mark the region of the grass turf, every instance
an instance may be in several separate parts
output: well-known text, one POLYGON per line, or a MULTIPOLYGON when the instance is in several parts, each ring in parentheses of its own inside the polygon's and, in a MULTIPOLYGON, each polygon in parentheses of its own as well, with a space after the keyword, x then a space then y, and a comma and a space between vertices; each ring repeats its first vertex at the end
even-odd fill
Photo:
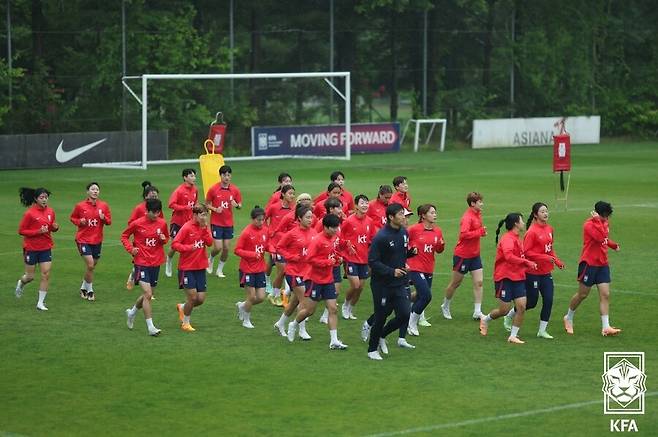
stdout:
POLYGON ((160 188, 163 202, 180 182, 180 166, 155 166, 147 170, 63 169, 3 172, 0 182, 0 220, 7 225, 0 233, 0 281, 6 290, 1 295, 0 349, 5 357, 0 364, 3 405, 0 409, 0 432, 28 435, 209 434, 234 435, 365 435, 410 430, 419 435, 463 435, 516 433, 542 435, 593 435, 609 431, 609 418, 603 415, 601 403, 549 410, 556 407, 601 399, 602 356, 604 351, 645 351, 647 382, 646 415, 635 417, 641 432, 658 428, 654 376, 658 374, 655 308, 658 301, 655 218, 658 207, 658 146, 652 142, 575 146, 568 211, 555 202, 550 148, 408 153, 356 156, 349 162, 302 160, 232 163, 234 183, 242 190, 245 208, 237 213, 236 232, 246 225, 251 206, 265 203, 281 170, 292 173, 297 191, 315 194, 327 187, 329 173, 338 167, 346 173, 349 191, 374 196, 379 185, 398 175, 408 176, 414 209, 419 203, 435 202, 448 247, 438 258, 434 283, 434 300, 427 311, 433 325, 408 340, 418 347, 412 351, 398 349, 389 339, 390 354, 383 363, 366 360, 366 346, 359 338, 360 325, 373 309, 368 285, 356 310, 359 321, 339 321, 339 337, 350 346, 347 351, 329 351, 327 328, 317 322, 317 313, 308 324, 313 341, 289 343, 271 330, 281 311, 265 302, 253 310, 254 331, 240 327, 233 304, 243 296, 237 284, 237 259, 232 255, 225 269, 227 279, 210 276, 207 303, 193 312, 194 334, 180 332, 174 304, 183 299, 175 281, 162 275, 153 307, 155 324, 164 330, 159 338, 148 337, 141 312, 131 333, 125 326, 124 309, 131 306, 139 291, 126 291, 123 285, 131 264, 118 239, 130 211, 140 199, 142 179, 148 179, 160 188), (442 320, 439 304, 449 277, 452 253, 467 191, 477 190, 485 195, 484 221, 490 234, 481 241, 485 278, 484 312, 494 308, 492 272, 495 227, 508 211, 528 213, 535 200, 549 203, 556 250, 568 267, 555 273, 555 302, 549 330, 556 338, 552 341, 536 339, 539 309, 529 312, 520 334, 528 343, 520 347, 508 345, 501 321, 492 322, 488 337, 480 338, 472 313, 471 281, 467 277, 453 300, 453 321, 442 320), (573 338, 563 332, 561 318, 576 287, 575 274, 581 247, 582 222, 599 199, 610 201, 615 209, 611 222, 611 237, 621 244, 620 253, 611 253, 612 287, 611 321, 625 331, 617 338, 601 338, 596 291, 578 308, 573 338), (16 197, 19 186, 47 186, 53 193, 50 203, 62 228, 57 234, 47 313, 35 311, 37 280, 27 286, 23 299, 13 297, 13 287, 22 270, 21 241, 15 230, 24 211, 16 197), (107 228, 102 257, 93 280, 98 301, 86 303, 77 296, 83 268, 73 242, 74 228, 67 219, 74 204, 84 198, 86 184, 93 179, 101 184, 101 196, 112 208, 114 224, 107 228), (527 416, 504 419, 507 414, 530 412, 527 416))

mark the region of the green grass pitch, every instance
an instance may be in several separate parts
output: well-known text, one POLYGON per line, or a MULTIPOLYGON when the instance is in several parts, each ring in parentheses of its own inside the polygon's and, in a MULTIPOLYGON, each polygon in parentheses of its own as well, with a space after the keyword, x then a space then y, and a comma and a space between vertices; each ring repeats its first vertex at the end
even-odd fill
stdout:
POLYGON ((140 200, 141 180, 148 179, 160 188, 163 201, 180 182, 181 165, 153 166, 148 171, 95 169, 58 169, 31 171, 3 171, 0 180, 0 254, 2 259, 0 305, 0 394, 0 435, 360 435, 408 433, 416 435, 599 435, 609 432, 610 417, 603 416, 601 378, 604 351, 644 351, 646 355, 647 393, 645 415, 634 417, 642 434, 658 429, 656 310, 658 306, 658 233, 658 145, 654 143, 613 143, 593 146, 575 146, 568 211, 556 204, 550 148, 433 152, 356 156, 350 161, 300 160, 231 163, 234 183, 242 190, 245 208, 237 213, 237 231, 247 224, 250 207, 267 202, 279 171, 291 172, 298 192, 317 193, 326 188, 330 172, 339 168, 346 173, 346 187, 354 194, 375 195, 377 188, 397 175, 408 176, 414 208, 424 202, 436 203, 447 244, 446 252, 438 257, 432 302, 427 312, 433 325, 408 340, 418 347, 410 352, 390 345, 391 353, 383 362, 369 361, 359 334, 361 322, 372 312, 369 285, 355 311, 358 321, 339 321, 339 335, 350 349, 330 352, 328 331, 314 316, 308 325, 313 341, 289 343, 271 329, 281 311, 267 303, 255 307, 252 320, 257 329, 247 331, 236 321, 234 303, 243 296, 237 284, 237 263, 233 254, 225 270, 227 278, 210 277, 207 303, 193 312, 193 323, 198 332, 189 335, 179 329, 174 303, 183 300, 174 280, 162 275, 153 307, 155 324, 164 330, 159 338, 148 337, 141 312, 132 331, 126 329, 124 309, 131 306, 139 291, 123 288, 131 260, 118 241, 132 207, 140 200), (468 276, 454 298, 452 322, 441 319, 439 305, 449 277, 452 253, 467 191, 478 190, 485 195, 484 221, 490 232, 482 241, 485 282, 484 312, 494 308, 492 278, 495 227, 508 211, 527 214, 535 200, 549 203, 556 250, 568 268, 554 273, 556 296, 549 331, 556 337, 552 342, 535 338, 540 309, 529 312, 520 334, 527 342, 524 346, 509 346, 501 320, 491 323, 488 337, 479 337, 477 323, 471 320, 472 304, 471 282, 468 276), (621 244, 621 252, 610 254, 612 275, 611 322, 624 330, 617 338, 601 338, 596 290, 576 312, 574 337, 564 334, 561 318, 576 287, 576 269, 581 247, 582 224, 597 199, 612 202, 611 237, 621 244), (53 192, 50 200, 62 229, 56 235, 47 314, 35 311, 37 283, 28 284, 23 299, 14 298, 13 287, 22 271, 21 240, 16 231, 24 210, 16 195, 20 186, 45 186, 53 192), (95 276, 96 302, 83 302, 78 295, 83 267, 73 243, 74 226, 67 220, 74 204, 84 198, 86 184, 94 179, 101 184, 101 196, 112 208, 114 223, 106 231, 103 255, 95 276))

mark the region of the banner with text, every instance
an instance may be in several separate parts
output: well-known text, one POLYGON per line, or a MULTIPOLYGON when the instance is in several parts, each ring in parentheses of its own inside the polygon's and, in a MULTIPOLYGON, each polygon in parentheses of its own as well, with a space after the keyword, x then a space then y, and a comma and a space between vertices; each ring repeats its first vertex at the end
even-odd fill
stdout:
MULTIPOLYGON (((306 125, 308 126, 252 127, 252 156, 293 155, 330 155, 340 156, 345 155, 345 134, 344 125, 306 125)), ((350 133, 351 153, 399 152, 400 123, 368 123, 366 124, 352 124, 350 133)))
MULTIPOLYGON (((543 117, 541 118, 525 118, 478 120, 473 120, 473 134, 472 147, 476 149, 480 148, 513 147, 553 145, 553 136, 559 133, 558 124, 564 117, 543 117)), ((571 138, 571 144, 598 144, 600 140, 600 116, 576 116, 566 118, 565 127, 571 138)))

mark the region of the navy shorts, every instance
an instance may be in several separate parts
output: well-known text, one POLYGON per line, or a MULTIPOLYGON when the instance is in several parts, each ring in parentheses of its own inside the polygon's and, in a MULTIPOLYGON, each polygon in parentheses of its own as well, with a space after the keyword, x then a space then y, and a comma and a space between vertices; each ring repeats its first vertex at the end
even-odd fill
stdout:
POLYGON ((471 258, 464 258, 454 255, 453 258, 453 270, 462 274, 466 274, 468 272, 481 269, 483 268, 480 256, 475 257, 471 258))
POLYGON ((368 268, 368 264, 362 264, 347 262, 347 276, 357 276, 361 279, 367 279, 369 276, 368 268))
POLYGON ((234 230, 233 226, 227 226, 229 227, 215 225, 211 225, 211 230, 212 236, 214 240, 228 240, 233 239, 234 235, 234 230))
POLYGON ((134 265, 134 271, 133 276, 135 285, 137 285, 141 282, 149 283, 152 287, 156 287, 158 283, 158 279, 160 268, 160 266, 144 266, 134 265))
POLYGON ((342 281, 342 275, 340 265, 336 265, 338 266, 334 266, 332 270, 333 275, 333 279, 334 283, 341 283, 342 281))
POLYGON ((102 244, 94 244, 82 243, 76 242, 79 252, 81 256, 92 256, 93 259, 99 259, 101 255, 102 244))
POLYGON ((177 234, 180 229, 181 229, 181 225, 176 224, 171 222, 169 231, 170 237, 173 241, 173 239, 177 234))
POLYGON ((239 270, 239 286, 243 288, 246 287, 252 287, 256 289, 262 288, 266 288, 266 276, 264 272, 252 273, 245 273, 239 270))
POLYGON ((526 296, 525 280, 517 281, 513 281, 508 279, 504 279, 501 281, 494 281, 495 291, 495 297, 505 302, 510 302, 515 299, 526 296))
POLYGON ((47 262, 52 262, 52 254, 51 249, 38 251, 26 251, 24 248, 23 252, 23 256, 25 264, 30 265, 34 265, 47 262))
POLYGON ((285 277, 287 282, 291 289, 295 287, 299 287, 306 286, 306 288, 308 288, 307 283, 310 284, 310 281, 305 281, 303 277, 299 276, 294 276, 286 274, 285 277))
POLYGON ((310 297, 313 301, 330 300, 337 298, 336 289, 334 283, 328 284, 312 284, 311 288, 306 290, 305 296, 310 297))
POLYGON ((415 271, 409 271, 408 276, 411 284, 416 288, 423 286, 421 281, 425 282, 428 289, 431 289, 433 280, 433 273, 426 273, 415 271))
POLYGON ((187 271, 180 270, 178 271, 179 285, 179 289, 196 289, 197 292, 205 292, 207 287, 206 278, 206 269, 200 270, 185 270, 187 271))
POLYGON ((584 285, 590 287, 596 284, 605 283, 611 283, 611 278, 609 266, 591 266, 584 262, 580 262, 578 268, 578 281, 584 285))
POLYGON ((548 290, 553 290, 553 279, 551 274, 540 275, 526 274, 526 278, 525 282, 526 286, 526 290, 528 294, 535 293, 533 294, 538 295, 540 291, 544 292, 548 290))

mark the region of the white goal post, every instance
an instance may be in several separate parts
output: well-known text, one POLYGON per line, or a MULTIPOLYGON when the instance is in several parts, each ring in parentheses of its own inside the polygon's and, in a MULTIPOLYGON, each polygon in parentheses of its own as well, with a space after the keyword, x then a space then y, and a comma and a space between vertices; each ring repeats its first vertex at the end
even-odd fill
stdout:
MULTIPOLYGON (((141 162, 109 163, 88 164, 84 166, 93 167, 114 167, 147 169, 148 164, 177 163, 196 162, 196 159, 163 161, 149 161, 147 149, 148 113, 148 89, 149 81, 164 80, 177 80, 242 79, 272 79, 305 78, 322 78, 334 92, 340 96, 344 102, 345 155, 341 157, 333 157, 333 159, 351 160, 351 141, 350 137, 351 125, 351 95, 350 72, 305 72, 303 73, 264 73, 242 74, 144 74, 140 76, 128 76, 122 77, 122 84, 137 101, 141 106, 141 149, 141 162), (130 87, 126 81, 141 79, 141 99, 130 87), (343 92, 336 87, 330 78, 344 78, 345 83, 343 92)), ((283 158, 296 157, 293 155, 281 155, 277 156, 232 158, 225 158, 225 160, 245 160, 283 158)))
POLYGON ((418 152, 420 129, 420 124, 431 124, 430 130, 424 144, 428 144, 435 128, 436 124, 441 124, 442 126, 440 145, 439 150, 443 153, 445 146, 445 139, 447 123, 447 119, 409 119, 406 124, 401 138, 401 145, 403 142, 408 128, 411 123, 415 124, 414 145, 414 152, 418 152))

